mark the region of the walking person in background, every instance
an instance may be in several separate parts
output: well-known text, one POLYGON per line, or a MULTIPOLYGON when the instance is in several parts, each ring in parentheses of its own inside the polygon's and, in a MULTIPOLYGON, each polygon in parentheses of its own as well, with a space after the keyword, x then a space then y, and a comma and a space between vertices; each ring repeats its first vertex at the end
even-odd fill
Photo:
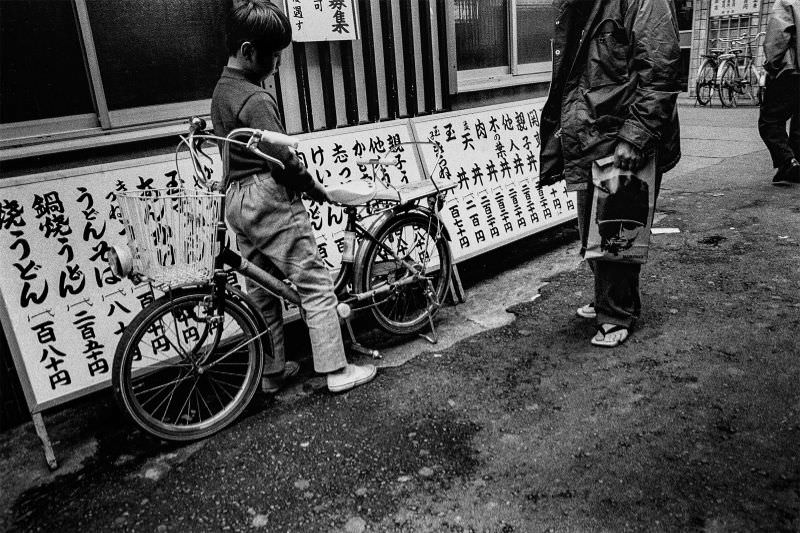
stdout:
MULTIPOLYGON (((541 119, 540 185, 549 185, 566 179, 568 191, 576 191, 579 227, 583 254, 586 245, 593 192, 591 166, 594 161, 613 154, 618 169, 635 172, 651 157, 656 156, 656 196, 662 174, 675 166, 680 158, 679 131, 676 103, 679 90, 680 48, 674 2, 667 0, 555 0, 558 13, 555 25, 553 79, 541 119)), ((641 310, 639 287, 640 264, 588 260, 595 277, 594 302, 577 309, 579 316, 597 320, 597 332, 590 343, 613 348, 626 340, 641 310)))
POLYGON ((798 39, 798 29, 800 25, 800 0, 776 0, 769 17, 764 44, 765 61, 764 65, 767 75, 764 99, 761 105, 758 125, 760 134, 772 157, 773 165, 777 170, 773 180, 774 185, 796 184, 800 183, 800 39, 798 39), (786 128, 786 121, 790 121, 788 136, 786 128))

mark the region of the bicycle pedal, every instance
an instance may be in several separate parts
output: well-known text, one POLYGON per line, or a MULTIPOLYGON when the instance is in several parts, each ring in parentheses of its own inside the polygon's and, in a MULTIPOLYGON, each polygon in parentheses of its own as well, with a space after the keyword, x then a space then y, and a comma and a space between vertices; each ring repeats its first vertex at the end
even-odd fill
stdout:
POLYGON ((371 349, 365 347, 359 343, 353 342, 351 345, 351 349, 357 353, 364 355, 367 355, 374 359, 382 359, 383 357, 379 350, 371 349))

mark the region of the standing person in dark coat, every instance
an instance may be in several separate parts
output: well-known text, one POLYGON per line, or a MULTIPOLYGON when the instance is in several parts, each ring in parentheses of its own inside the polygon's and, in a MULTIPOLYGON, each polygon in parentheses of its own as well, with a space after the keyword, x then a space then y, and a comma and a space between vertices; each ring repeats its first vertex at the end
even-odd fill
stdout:
MULTIPOLYGON (((553 78, 541 121, 541 159, 540 184, 547 186, 566 179, 568 191, 576 191, 580 234, 585 249, 592 199, 591 163, 613 153, 616 167, 636 172, 653 155, 657 156, 656 194, 663 173, 674 167, 680 158, 679 131, 676 104, 679 86, 680 53, 678 27, 672 0, 554 0, 557 11, 553 57, 553 78)), ((595 345, 613 347, 625 341, 640 313, 639 277, 641 265, 590 259, 589 264, 595 276, 594 302, 577 309, 580 316, 597 320, 598 331, 591 341, 595 345)))
POLYGON ((797 36, 800 25, 800 0, 776 0, 769 17, 764 44, 765 61, 764 65, 767 75, 764 99, 761 105, 759 120, 759 132, 771 155, 774 167, 777 171, 773 179, 774 185, 795 184, 800 183, 800 41, 797 36), (786 121, 790 121, 789 133, 787 136, 786 121))

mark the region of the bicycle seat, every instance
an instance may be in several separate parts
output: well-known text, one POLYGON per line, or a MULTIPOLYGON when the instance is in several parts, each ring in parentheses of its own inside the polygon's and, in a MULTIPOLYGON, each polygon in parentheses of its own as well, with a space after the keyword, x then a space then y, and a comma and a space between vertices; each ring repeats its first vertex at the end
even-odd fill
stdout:
POLYGON ((383 200, 400 201, 400 196, 396 191, 382 186, 376 186, 373 182, 365 180, 356 180, 347 182, 329 185, 325 187, 328 196, 332 202, 342 205, 351 206, 363 205, 374 200, 383 200))
POLYGON ((731 54, 738 55, 742 53, 743 53, 743 49, 733 49, 729 50, 730 55, 731 54))
POLYGON ((447 179, 432 178, 399 185, 396 188, 400 198, 401 203, 408 202, 432 195, 440 191, 445 191, 453 188, 457 186, 457 182, 447 179))

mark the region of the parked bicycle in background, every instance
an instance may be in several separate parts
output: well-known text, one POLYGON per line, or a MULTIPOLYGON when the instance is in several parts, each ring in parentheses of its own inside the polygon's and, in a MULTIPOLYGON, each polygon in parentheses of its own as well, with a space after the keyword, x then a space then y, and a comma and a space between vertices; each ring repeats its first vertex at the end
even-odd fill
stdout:
POLYGON ((695 89, 696 100, 697 104, 704 106, 708 105, 711 101, 717 89, 717 73, 719 65, 719 57, 726 51, 721 48, 711 48, 707 54, 701 54, 702 60, 697 73, 695 89))
POLYGON ((738 39, 734 40, 730 43, 738 48, 730 48, 727 53, 720 56, 720 64, 718 68, 718 89, 720 101, 724 107, 737 107, 739 95, 748 97, 751 102, 758 104, 760 75, 755 65, 755 57, 753 53, 754 44, 766 33, 761 32, 752 37, 745 33, 738 39))
POLYGON ((737 38, 728 39, 720 38, 715 41, 725 44, 725 48, 716 47, 701 55, 703 59, 698 69, 695 88, 696 103, 702 106, 710 104, 716 92, 723 107, 736 107, 739 95, 747 96, 752 103, 760 104, 763 94, 764 76, 755 65, 755 56, 752 50, 757 49, 758 40, 765 34, 761 32, 753 37, 746 33, 737 38))

